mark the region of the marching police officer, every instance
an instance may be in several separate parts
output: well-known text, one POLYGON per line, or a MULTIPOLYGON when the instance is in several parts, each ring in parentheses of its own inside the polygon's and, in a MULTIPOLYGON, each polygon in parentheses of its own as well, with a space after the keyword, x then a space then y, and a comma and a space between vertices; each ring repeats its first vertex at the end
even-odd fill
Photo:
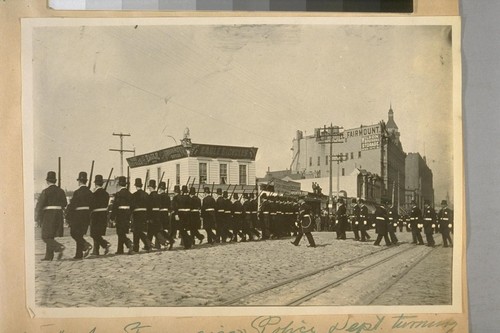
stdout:
POLYGON ((368 227, 369 229, 368 212, 368 208, 365 204, 365 202, 363 199, 359 199, 360 209, 360 222, 359 227, 360 225, 361 242, 365 242, 371 238, 367 232, 368 227))
POLYGON ((189 249, 192 248, 192 242, 193 238, 187 231, 189 227, 189 221, 191 209, 191 199, 188 194, 188 187, 184 184, 181 189, 181 194, 177 196, 173 202, 176 206, 174 210, 175 216, 176 221, 177 221, 182 243, 185 249, 189 249))
POLYGON ((223 220, 224 224, 224 233, 228 235, 229 239, 229 242, 231 242, 236 234, 236 232, 234 229, 234 225, 232 219, 232 203, 229 197, 228 191, 224 191, 222 195, 223 199, 224 215, 225 216, 223 220))
POLYGON ((172 236, 171 231, 172 231, 169 210, 170 212, 171 201, 169 196, 167 192, 165 192, 166 188, 166 185, 164 181, 160 182, 158 187, 159 205, 159 216, 160 222, 162 226, 162 234, 164 238, 168 241, 169 245, 168 249, 171 250, 175 241, 172 236))
POLYGON ((94 241, 94 248, 92 254, 98 256, 100 247, 104 248, 104 254, 108 254, 111 244, 102 237, 106 234, 109 197, 108 192, 102 187, 104 182, 102 175, 96 175, 94 182, 96 188, 93 194, 94 207, 91 213, 90 235, 94 241))
POLYGON ((93 246, 85 240, 83 236, 86 234, 90 224, 90 213, 93 206, 93 195, 90 189, 86 186, 87 180, 87 172, 80 172, 77 179, 79 187, 74 193, 72 199, 71 199, 67 209, 67 216, 70 226, 70 231, 71 237, 76 241, 76 251, 74 259, 82 259, 88 256, 93 246))
POLYGON ((41 261, 49 261, 53 260, 54 252, 58 253, 57 259, 61 259, 64 251, 65 247, 54 239, 58 234, 60 227, 64 223, 63 210, 67 204, 66 196, 63 190, 56 186, 56 173, 52 171, 47 172, 46 182, 48 187, 43 190, 37 202, 35 210, 35 220, 41 224, 41 235, 42 239, 46 244, 46 249, 45 256, 41 261))
POLYGON ((216 202, 212 195, 209 187, 204 187, 204 193, 205 195, 202 201, 202 211, 201 211, 203 222, 203 227, 207 235, 207 240, 208 244, 212 244, 216 241, 218 237, 213 231, 216 227, 215 213, 216 207, 216 202))
POLYGON ((261 200, 259 214, 260 216, 260 220, 262 224, 262 240, 266 240, 270 238, 270 205, 269 201, 267 199, 267 195, 268 194, 264 193, 260 196, 261 200))
POLYGON ((162 234, 163 226, 160 216, 161 197, 156 190, 156 182, 154 179, 150 179, 148 185, 149 195, 149 199, 148 216, 149 224, 147 228, 147 237, 151 243, 155 237, 155 248, 160 250, 162 245, 166 247, 166 239, 163 233, 162 234))
POLYGON ((293 245, 298 246, 301 239, 304 233, 309 243, 308 247, 316 247, 314 239, 311 233, 313 231, 314 227, 311 214, 311 207, 307 204, 306 204, 304 199, 299 199, 299 221, 298 219, 299 226, 299 230, 295 240, 291 242, 293 245))
POLYGON ((359 241, 360 239, 359 231, 360 215, 361 210, 359 204, 358 204, 356 199, 352 199, 353 209, 353 213, 352 228, 355 238, 356 241, 359 241))
POLYGON ((226 203, 223 194, 222 189, 218 188, 216 192, 217 196, 216 203, 216 227, 217 243, 221 241, 226 244, 226 239, 230 236, 226 228, 226 220, 225 207, 226 203))
POLYGON ((249 196, 249 205, 251 220, 251 224, 250 229, 252 234, 256 236, 258 241, 260 239, 261 235, 257 229, 261 228, 258 218, 258 203, 256 198, 255 197, 253 191, 249 196))
POLYGON ((133 233, 133 237, 134 251, 139 253, 140 241, 143 241, 145 251, 150 253, 152 245, 146 234, 147 229, 147 225, 148 213, 150 204, 148 195, 142 188, 143 186, 141 178, 136 178, 134 185, 136 187, 136 191, 132 195, 132 200, 131 207, 133 219, 132 227, 133 233))
POLYGON ((435 242, 433 238, 433 225, 435 225, 436 221, 436 215, 434 209, 431 207, 429 199, 424 201, 423 224, 424 232, 426 236, 427 244, 427 246, 431 247, 435 247, 435 242))
POLYGON ((442 235, 443 243, 443 247, 448 247, 448 241, 451 248, 453 245, 453 243, 449 232, 453 230, 453 210, 449 209, 446 200, 442 200, 441 204, 441 208, 438 214, 439 226, 442 235))
POLYGON ((397 229, 399 216, 397 207, 395 207, 393 203, 389 200, 388 199, 387 209, 386 207, 388 218, 388 232, 391 242, 393 245, 397 245, 398 241, 398 238, 397 238, 395 233, 397 229))
POLYGON ((347 213, 346 208, 344 204, 344 200, 341 198, 339 198, 338 203, 339 205, 336 212, 337 226, 338 230, 337 237, 339 239, 345 240, 346 238, 347 220, 347 213))
POLYGON ((191 207, 190 215, 190 219, 189 226, 190 234, 193 240, 193 245, 195 236, 199 241, 200 245, 205 237, 198 231, 201 227, 201 221, 200 217, 201 209, 201 199, 198 197, 196 189, 192 186, 189 193, 190 195, 190 209, 191 207))
POLYGON ((412 206, 410 214, 410 226, 411 228, 413 241, 412 244, 424 245, 424 243, 421 234, 421 230, 422 226, 421 222, 422 216, 421 210, 417 207, 415 200, 411 201, 412 206))
MULTIPOLYGON (((391 245, 388 235, 388 227, 389 219, 388 221, 387 211, 385 207, 381 205, 377 205, 375 212, 375 230, 378 235, 374 245, 378 246, 383 238, 387 246, 391 245)), ((387 206, 389 202, 385 201, 383 203, 387 206)))
POLYGON ((122 254, 124 253, 123 249, 124 245, 129 249, 129 254, 134 254, 132 241, 127 236, 129 231, 131 212, 132 195, 127 188, 127 184, 126 177, 120 176, 118 179, 118 185, 120 188, 115 195, 112 207, 110 219, 116 222, 116 232, 118 236, 117 254, 122 254))
POLYGON ((253 226, 252 215, 252 203, 248 194, 244 192, 243 196, 243 200, 244 200, 243 204, 244 218, 243 230, 249 237, 249 241, 253 241, 255 236, 258 237, 259 233, 257 232, 253 226))

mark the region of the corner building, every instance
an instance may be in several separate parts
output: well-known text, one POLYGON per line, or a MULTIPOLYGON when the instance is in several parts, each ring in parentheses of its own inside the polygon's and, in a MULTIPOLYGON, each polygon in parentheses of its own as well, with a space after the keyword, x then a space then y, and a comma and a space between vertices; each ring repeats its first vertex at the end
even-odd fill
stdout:
MULTIPOLYGON (((333 161, 332 169, 333 187, 332 191, 335 196, 337 185, 337 173, 340 179, 340 191, 345 193, 347 197, 359 197, 373 201, 379 202, 382 197, 394 199, 395 203, 403 206, 405 202, 405 163, 406 155, 400 141, 400 134, 394 119, 394 113, 391 106, 389 110, 387 124, 383 120, 378 123, 369 125, 362 125, 355 128, 345 129, 333 145, 333 157, 338 154, 344 154, 344 160, 339 163, 333 161), (349 185, 348 177, 357 176, 356 185, 349 188, 344 188, 343 183, 349 185), (373 187, 381 187, 376 196, 367 193, 366 188, 373 187)), ((304 136, 303 131, 298 131, 293 141, 293 156, 290 168, 292 174, 299 174, 303 179, 315 178, 322 179, 329 178, 330 148, 329 139, 322 141, 317 139, 324 134, 325 128, 315 128, 314 135, 304 136)), ((323 186, 323 193, 328 194, 329 188, 323 186)))

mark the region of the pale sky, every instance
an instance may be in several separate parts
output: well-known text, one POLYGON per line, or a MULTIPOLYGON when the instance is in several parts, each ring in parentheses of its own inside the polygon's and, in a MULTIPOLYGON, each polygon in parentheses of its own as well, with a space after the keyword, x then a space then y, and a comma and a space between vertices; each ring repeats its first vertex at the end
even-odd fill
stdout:
POLYGON ((89 171, 92 159, 96 164, 94 174, 99 173, 106 177, 111 167, 119 174, 119 152, 110 152, 108 148, 119 148, 119 137, 111 136, 113 132, 131 133, 124 141, 124 149, 136 148, 137 155, 175 145, 172 135, 179 143, 185 128, 189 126, 192 142, 257 147, 257 176, 264 176, 266 169, 279 170, 290 167, 292 141, 298 128, 312 135, 314 128, 332 123, 347 129, 386 120, 390 102, 394 111, 404 151, 424 153, 433 172, 436 201, 452 193, 452 68, 450 26, 269 25, 145 26, 132 24, 128 26, 100 26, 46 27, 35 28, 33 35, 33 92, 35 175, 35 190, 42 190, 47 170, 57 170, 57 157, 62 156, 64 189, 75 189, 78 171, 89 171))

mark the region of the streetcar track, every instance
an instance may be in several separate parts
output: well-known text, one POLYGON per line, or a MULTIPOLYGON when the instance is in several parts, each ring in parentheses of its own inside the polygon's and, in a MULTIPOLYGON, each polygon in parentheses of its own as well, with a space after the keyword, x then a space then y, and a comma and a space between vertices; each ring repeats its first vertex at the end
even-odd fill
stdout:
POLYGON ((411 250, 415 249, 415 247, 410 247, 389 256, 374 263, 345 276, 334 281, 326 284, 318 288, 313 291, 308 293, 289 302, 284 305, 291 306, 296 306, 308 301, 332 288, 336 287, 357 276, 390 260, 398 256, 411 250))
MULTIPOLYGON (((222 303, 221 306, 232 305, 246 298, 266 292, 303 279, 317 274, 337 267, 342 266, 355 261, 369 257, 394 248, 395 247, 386 247, 379 250, 351 259, 329 265, 316 270, 304 273, 293 277, 278 283, 270 285, 266 287, 253 291, 248 292, 238 296, 228 301, 222 303)), ((397 254, 407 251, 408 249, 405 250, 397 253, 397 254)), ((408 248, 410 249, 414 247, 408 248)))

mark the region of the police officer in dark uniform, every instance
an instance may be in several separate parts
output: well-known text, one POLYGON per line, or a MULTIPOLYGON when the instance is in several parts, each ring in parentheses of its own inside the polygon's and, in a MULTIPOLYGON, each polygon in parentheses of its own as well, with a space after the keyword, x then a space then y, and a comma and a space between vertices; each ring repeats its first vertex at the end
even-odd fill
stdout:
POLYGON ((87 180, 87 172, 80 172, 77 180, 78 182, 79 188, 75 191, 67 209, 67 216, 70 226, 70 231, 71 237, 76 241, 76 251, 74 259, 82 259, 88 256, 93 246, 85 240, 83 236, 86 234, 90 224, 90 213, 93 208, 93 194, 90 189, 86 186, 87 180))
POLYGON ((341 198, 339 198, 338 203, 339 205, 337 209, 336 214, 338 233, 338 239, 340 239, 345 240, 346 238, 347 220, 347 213, 346 208, 344 204, 344 200, 341 198))
POLYGON ((171 228, 170 234, 172 238, 176 238, 179 228, 180 230, 180 225, 179 210, 178 212, 179 206, 180 190, 180 186, 175 184, 174 189, 174 195, 171 200, 171 214, 170 218, 171 222, 170 226, 171 228))
POLYGON ((249 236, 249 241, 253 241, 255 236, 259 237, 258 236, 258 232, 254 229, 252 219, 252 204, 249 197, 248 193, 243 193, 243 209, 244 213, 243 232, 249 236))
POLYGON ((261 200, 259 213, 259 217, 261 221, 262 225, 262 240, 266 240, 270 238, 270 203, 267 199, 267 195, 268 194, 264 193, 260 196, 261 200))
POLYGON ((196 189, 192 186, 189 193, 190 195, 190 209, 191 207, 190 215, 190 219, 189 226, 190 234, 193 239, 193 243, 194 245, 194 240, 195 236, 199 241, 200 245, 205 237, 205 236, 200 233, 199 230, 201 227, 201 199, 198 197, 196 189))
POLYGON ((410 214, 410 223, 412 234, 413 241, 412 244, 424 245, 424 243, 421 234, 421 230, 422 226, 421 222, 422 216, 421 210, 417 207, 416 203, 413 199, 411 202, 412 206, 410 214))
POLYGON ((192 248, 192 242, 193 238, 188 232, 191 208, 191 199, 188 194, 188 187, 184 184, 181 189, 181 194, 177 196, 176 204, 179 206, 175 209, 176 217, 178 225, 177 227, 180 233, 182 244, 186 250, 192 248))
POLYGON ((356 242, 360 240, 359 230, 360 218, 360 212, 361 210, 359 204, 358 205, 356 198, 352 200, 353 207, 352 214, 353 212, 352 224, 352 228, 355 238, 356 242))
POLYGON ((117 254, 124 254, 123 248, 124 244, 129 250, 129 254, 134 254, 132 241, 127 236, 129 231, 131 212, 132 195, 127 188, 127 184, 126 177, 120 176, 118 179, 118 186, 120 186, 119 190, 115 195, 112 207, 110 219, 116 222, 116 232, 118 236, 117 254))
POLYGON ((102 237, 106 234, 109 198, 109 194, 102 186, 104 182, 102 175, 96 175, 94 182, 96 188, 93 194, 94 207, 91 213, 90 235, 94 241, 94 248, 92 254, 98 256, 100 247, 104 248, 104 254, 108 254, 111 244, 102 237))
POLYGON ((46 178, 47 188, 43 190, 37 202, 35 210, 35 220, 41 224, 41 238, 46 244, 46 249, 45 256, 41 261, 49 261, 53 260, 54 252, 58 253, 57 258, 61 260, 65 247, 54 239, 58 234, 60 227, 64 223, 63 210, 67 204, 66 196, 63 190, 56 186, 56 173, 53 171, 49 171, 46 178))
POLYGON ((368 208, 365 204, 365 202, 363 199, 359 199, 360 209, 360 230, 361 242, 365 242, 371 238, 367 232, 367 231, 369 227, 369 218, 368 214, 369 214, 368 208))
POLYGON ((218 244, 221 240, 224 244, 228 237, 228 233, 226 229, 226 222, 225 205, 226 205, 222 190, 221 188, 218 188, 216 192, 217 196, 216 203, 216 233, 217 237, 216 241, 218 244))
POLYGON ((148 213, 150 209, 150 203, 148 194, 142 189, 143 186, 141 178, 136 178, 134 185, 137 191, 132 194, 132 200, 131 207, 133 219, 132 225, 134 250, 135 252, 139 252, 140 242, 141 240, 143 242, 145 251, 150 253, 152 246, 151 242, 148 238, 146 234, 147 229, 147 225, 148 213))
POLYGON ((298 246, 304 233, 309 243, 308 247, 316 247, 314 239, 311 233, 313 231, 314 227, 312 216, 312 211, 310 206, 301 198, 299 201, 299 216, 298 214, 299 220, 298 219, 299 228, 298 233, 294 241, 291 242, 293 245, 298 246))
POLYGON ((431 247, 435 247, 435 242, 433 238, 433 225, 435 225, 436 221, 436 217, 435 210, 431 207, 429 199, 424 201, 423 224, 424 232, 426 236, 427 244, 427 246, 431 247))
POLYGON ((399 216, 397 207, 395 207, 393 203, 389 200, 387 200, 388 204, 386 210, 387 210, 388 218, 388 232, 392 245, 397 245, 398 241, 398 238, 397 238, 395 233, 397 229, 399 216))
POLYGON ((278 237, 277 226, 277 211, 276 198, 274 195, 270 195, 268 199, 269 205, 269 224, 270 238, 272 239, 276 239, 280 237, 278 237))
POLYGON ((204 197, 202 201, 201 215, 203 220, 203 227, 207 235, 207 240, 208 244, 212 244, 216 241, 218 237, 213 231, 216 227, 215 211, 216 209, 216 202, 212 195, 209 187, 204 187, 204 197))
POLYGON ((449 208, 446 200, 442 200, 441 204, 441 208, 438 214, 439 226, 440 231, 442 235, 443 243, 443 247, 448 247, 448 241, 452 248, 453 244, 450 233, 453 229, 453 211, 449 208))
POLYGON ((232 210, 232 214, 233 236, 233 241, 237 242, 237 236, 240 236, 242 242, 246 242, 246 235, 242 233, 244 221, 244 209, 239 199, 239 195, 236 193, 233 194, 232 210))
MULTIPOLYGON (((383 237, 387 246, 391 245, 388 235, 388 226, 389 222, 388 218, 387 211, 384 206, 377 205, 375 212, 375 230, 378 235, 374 245, 379 246, 383 237)), ((389 205, 387 201, 384 201, 385 205, 389 205)))
POLYGON ((255 197, 253 191, 249 196, 249 205, 251 220, 251 233, 256 236, 258 241, 261 237, 261 233, 257 230, 261 228, 258 217, 258 203, 256 198, 255 197))
POLYGON ((159 205, 159 217, 162 228, 161 233, 168 243, 169 246, 168 249, 171 250, 175 241, 171 234, 172 227, 171 229, 170 213, 171 201, 169 196, 167 192, 165 192, 166 188, 166 182, 160 182, 158 187, 159 205))
POLYGON ((155 240, 154 246, 155 245, 156 250, 160 250, 162 245, 166 247, 166 239, 163 233, 162 234, 163 226, 160 216, 160 208, 161 204, 160 200, 160 196, 156 190, 156 182, 154 179, 150 179, 148 184, 149 194, 149 198, 148 217, 149 223, 147 229, 147 236, 151 244, 154 236, 155 240))
POLYGON ((224 191, 222 196, 223 198, 223 202, 224 212, 225 216, 223 221, 224 223, 224 233, 228 235, 228 239, 230 243, 233 240, 236 233, 233 229, 234 229, 234 225, 232 219, 232 203, 230 199, 229 200, 229 195, 227 191, 224 191))

